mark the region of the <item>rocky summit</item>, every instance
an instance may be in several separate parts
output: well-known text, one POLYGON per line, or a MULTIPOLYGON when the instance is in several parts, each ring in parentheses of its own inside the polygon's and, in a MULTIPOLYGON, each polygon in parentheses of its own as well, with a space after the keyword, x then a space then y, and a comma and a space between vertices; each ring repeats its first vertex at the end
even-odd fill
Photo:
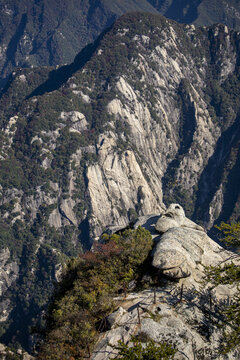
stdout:
POLYGON ((235 254, 225 250, 210 238, 206 234, 199 226, 185 217, 183 208, 178 204, 171 204, 165 213, 160 216, 149 216, 147 220, 142 218, 137 221, 151 231, 155 244, 152 256, 152 265, 159 270, 159 277, 166 275, 163 286, 129 294, 125 297, 119 297, 115 299, 119 304, 119 308, 107 318, 108 330, 101 335, 92 356, 93 360, 102 360, 116 357, 118 340, 130 344, 133 335, 145 342, 151 339, 157 342, 169 342, 178 350, 173 358, 178 360, 211 359, 238 359, 240 354, 238 349, 225 356, 218 353, 219 344, 221 341, 222 333, 217 325, 221 319, 219 311, 224 304, 229 303, 237 290, 236 285, 219 285, 212 290, 211 285, 203 282, 205 274, 204 270, 206 266, 224 264, 232 261, 239 265, 239 258, 236 258, 235 254), (167 213, 175 217, 176 223, 170 223, 167 213), (161 223, 161 233, 157 239, 155 230, 159 228, 161 223))

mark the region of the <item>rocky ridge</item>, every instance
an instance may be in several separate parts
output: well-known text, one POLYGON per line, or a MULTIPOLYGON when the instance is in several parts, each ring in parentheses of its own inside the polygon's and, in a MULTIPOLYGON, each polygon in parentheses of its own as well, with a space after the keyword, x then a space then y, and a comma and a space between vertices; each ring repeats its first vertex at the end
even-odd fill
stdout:
MULTIPOLYGON (((37 294, 37 299, 30 303, 35 310, 34 301, 41 307, 47 300, 47 295, 39 290, 45 284, 44 289, 50 292, 55 278, 53 264, 65 260, 64 256, 76 255, 83 248, 89 248, 107 226, 112 225, 124 227, 141 215, 149 213, 161 214, 173 199, 183 205, 188 216, 201 222, 205 229, 211 229, 214 223, 232 218, 238 220, 239 194, 238 182, 239 174, 239 53, 240 35, 221 25, 198 29, 191 25, 181 25, 157 15, 133 13, 121 18, 89 48, 78 55, 73 64, 55 70, 43 69, 18 70, 12 76, 0 99, 2 112, 1 121, 1 166, 0 171, 1 189, 1 248, 9 247, 13 261, 21 259, 23 266, 20 277, 17 281, 20 293, 37 294)), ((21 294, 21 303, 26 301, 25 295, 21 294)))
POLYGON ((161 14, 180 23, 193 23, 200 26, 209 25, 220 22, 238 31, 240 27, 239 2, 232 0, 222 0, 218 1, 196 0, 192 1, 188 0, 181 1, 177 0, 134 0, 124 1, 114 0, 110 2, 106 0, 95 2, 87 0, 77 1, 73 0, 69 1, 62 0, 60 3, 52 0, 51 3, 44 0, 36 1, 1 0, 0 5, 0 87, 4 84, 9 74, 17 67, 54 66, 71 62, 78 51, 98 37, 101 32, 111 25, 121 15, 130 11, 142 11, 161 14))
POLYGON ((178 350, 174 358, 179 360, 188 359, 236 359, 239 355, 239 350, 234 351, 226 356, 217 354, 222 335, 216 325, 220 320, 219 310, 223 304, 230 301, 237 287, 226 285, 220 285, 213 290, 209 291, 210 284, 204 285, 200 282, 204 277, 204 267, 232 261, 239 263, 239 259, 232 253, 223 249, 205 234, 204 229, 200 230, 198 225, 187 219, 181 206, 173 203, 160 218, 149 216, 147 223, 144 219, 139 219, 153 235, 156 244, 152 256, 152 265, 161 271, 159 276, 166 275, 168 279, 163 286, 129 294, 126 298, 116 298, 119 303, 119 308, 107 318, 109 330, 101 335, 91 358, 97 360, 107 359, 116 357, 117 351, 114 347, 120 340, 131 344, 131 337, 135 336, 144 341, 151 339, 157 342, 167 341, 175 346, 178 350), (161 222, 160 239, 156 240, 155 235, 155 229, 159 228, 161 222), (185 269, 179 273, 179 261, 185 269), (175 283, 169 280, 175 278, 175 283), (171 212, 172 218, 167 217, 171 212), (176 224, 171 223, 173 218, 176 224))
POLYGON ((131 0, 123 4, 117 0, 109 2, 104 0, 96 3, 88 0, 76 1, 51 1, 51 3, 41 0, 37 2, 32 0, 16 1, 9 0, 7 1, 0 1, 0 73, 1 77, 0 86, 10 73, 17 67, 22 67, 29 68, 35 66, 54 66, 71 62, 79 51, 85 46, 97 38, 101 32, 112 24, 119 16, 128 11, 139 11, 158 12, 155 8, 145 0, 136 1, 131 0))

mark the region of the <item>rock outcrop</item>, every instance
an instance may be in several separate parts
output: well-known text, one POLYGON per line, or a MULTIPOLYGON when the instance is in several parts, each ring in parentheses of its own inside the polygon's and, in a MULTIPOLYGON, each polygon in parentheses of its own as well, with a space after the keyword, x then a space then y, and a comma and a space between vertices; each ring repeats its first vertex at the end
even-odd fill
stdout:
POLYGON ((200 277, 204 269, 204 266, 216 265, 227 260, 229 258, 231 258, 231 253, 222 249, 219 245, 207 236, 202 227, 196 224, 187 218, 182 207, 178 204, 171 204, 167 210, 158 220, 155 227, 160 233, 164 233, 153 251, 153 266, 161 270, 166 275, 175 279, 191 276, 196 278, 200 277))
POLYGON ((34 360, 34 357, 30 355, 26 352, 20 349, 13 352, 13 350, 8 348, 3 344, 0 343, 0 352, 1 360, 6 360, 10 358, 26 360, 34 360))
POLYGON ((189 228, 201 231, 204 231, 204 229, 186 217, 183 208, 178 204, 171 204, 166 211, 161 216, 157 222, 155 227, 158 232, 163 233, 172 228, 177 227, 189 228))
POLYGON ((5 248, 0 251, 0 296, 2 296, 5 292, 16 279, 18 275, 19 271, 19 267, 16 261, 11 261, 9 248, 5 248))
MULTIPOLYGON (((47 283, 53 278, 51 266, 45 262, 45 251, 54 246, 65 255, 75 255, 84 248, 89 248, 107 226, 116 225, 123 228, 132 220, 150 213, 159 214, 165 210, 165 206, 174 201, 184 206, 187 215, 201 221, 208 231, 216 221, 227 220, 231 216, 237 219, 239 206, 239 188, 240 158, 239 154, 240 132, 238 115, 240 110, 239 83, 239 60, 240 34, 229 30, 226 26, 222 25, 199 29, 192 25, 181 25, 159 15, 135 13, 130 13, 120 19, 91 47, 80 53, 72 64, 55 70, 46 68, 41 69, 17 70, 12 76, 0 99, 1 115, 0 119, 2 148, 0 154, 0 209, 4 231, 6 226, 13 239, 18 236, 19 250, 18 261, 29 266, 21 272, 29 298, 22 296, 19 305, 22 309, 39 301, 36 289, 38 282, 31 274, 39 274, 43 260, 46 267, 44 271, 44 289, 50 293, 53 288, 47 283)), ((173 277, 188 276, 194 272, 200 255, 196 245, 192 250, 194 258, 185 254, 183 237, 188 230, 203 233, 201 229, 189 227, 191 223, 176 212, 173 218, 170 211, 164 215, 172 225, 180 224, 178 239, 173 242, 178 245, 178 263, 175 270, 170 269, 171 265, 161 261, 162 271, 173 277)), ((160 235, 154 228, 156 242, 160 235)), ((45 299, 40 301, 41 305, 47 302, 47 294, 45 299)))
POLYGON ((208 237, 202 228, 185 217, 184 211, 179 204, 171 204, 167 210, 160 216, 155 215, 142 217, 136 222, 151 231, 156 244, 152 254, 153 258, 152 265, 160 270, 159 276, 166 275, 169 280, 165 280, 164 285, 136 293, 131 293, 125 298, 120 297, 115 299, 119 304, 119 309, 109 316, 110 329, 101 335, 92 356, 92 360, 103 360, 116 357, 117 351, 114 347, 118 345, 119 340, 131 344, 131 337, 135 336, 144 341, 151 339, 157 342, 169 342, 178 349, 174 359, 179 360, 212 359, 225 360, 223 359, 233 360, 239 358, 240 352, 236 350, 227 355, 219 355, 218 350, 221 339, 221 332, 216 325, 220 320, 219 309, 234 296, 236 289, 235 285, 220 285, 209 291, 209 285, 200 283, 204 276, 204 266, 216 265, 232 261, 239 262, 233 253, 225 250, 208 237), (154 229, 154 224, 163 234, 157 238, 154 229), (171 214, 171 219, 166 214, 171 214))
POLYGON ((11 260, 10 252, 9 248, 3 248, 0 252, 0 315, 0 323, 2 323, 6 321, 7 320, 12 309, 12 305, 10 301, 10 300, 5 297, 4 296, 11 285, 13 285, 17 280, 19 273, 19 267, 16 261, 11 260))

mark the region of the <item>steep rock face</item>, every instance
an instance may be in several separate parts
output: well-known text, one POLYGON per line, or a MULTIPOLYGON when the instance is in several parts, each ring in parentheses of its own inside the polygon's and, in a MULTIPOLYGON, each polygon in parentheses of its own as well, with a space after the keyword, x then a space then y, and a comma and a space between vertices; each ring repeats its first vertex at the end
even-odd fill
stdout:
POLYGON ((1 264, 0 277, 1 278, 0 283, 0 295, 2 296, 4 293, 16 279, 19 271, 19 268, 16 262, 10 262, 10 252, 8 248, 4 248, 0 253, 0 260, 1 264))
POLYGON ((53 263, 59 264, 59 257, 76 255, 83 248, 89 248, 106 226, 117 225, 123 227, 140 215, 148 213, 160 214, 174 200, 184 206, 188 217, 192 216, 209 230, 216 221, 238 218, 240 161, 239 152, 240 131, 238 114, 240 109, 239 56, 240 35, 221 25, 198 29, 191 25, 180 25, 161 16, 133 13, 119 19, 109 31, 98 39, 87 54, 85 49, 78 55, 72 65, 53 70, 45 69, 18 70, 12 76, 0 99, 1 111, 1 162, 0 173, 2 249, 6 242, 13 245, 10 252, 13 258, 21 258, 23 267, 19 281, 20 289, 26 288, 30 297, 37 295, 33 303, 21 295, 20 302, 43 305, 52 287, 52 281, 55 277, 53 263), (46 284, 44 294, 38 289, 46 284))
POLYGON ((103 229, 103 224, 108 225, 113 224, 125 226, 128 225, 127 210, 134 209, 139 202, 140 214, 148 213, 153 211, 160 212, 162 209, 161 205, 162 201, 161 194, 155 198, 157 187, 152 189, 151 185, 146 180, 133 151, 127 150, 120 154, 116 153, 116 149, 117 145, 112 136, 116 137, 110 133, 109 135, 100 140, 102 144, 99 148, 99 160, 98 165, 93 165, 88 168, 87 176, 88 180, 88 188, 91 201, 91 206, 94 216, 98 223, 94 223, 94 232, 98 237, 103 229))
POLYGON ((4 296, 7 291, 11 286, 12 285, 16 283, 19 273, 19 267, 17 263, 17 262, 11 260, 9 248, 5 248, 0 251, 0 299, 1 297, 0 304, 1 314, 0 319, 0 323, 4 323, 7 320, 12 309, 12 305, 11 305, 9 300, 5 298, 4 297, 4 296))

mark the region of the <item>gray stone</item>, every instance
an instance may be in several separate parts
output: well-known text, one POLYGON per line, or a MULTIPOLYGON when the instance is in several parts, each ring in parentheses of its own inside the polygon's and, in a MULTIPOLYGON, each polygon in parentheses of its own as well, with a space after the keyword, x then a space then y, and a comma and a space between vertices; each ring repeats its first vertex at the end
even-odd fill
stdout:
POLYGON ((1 249, 0 254, 0 296, 2 296, 7 290, 17 279, 19 271, 19 267, 16 261, 13 261, 10 254, 10 250, 7 248, 3 249, 1 249))
POLYGON ((126 228, 126 226, 107 226, 105 232, 104 230, 103 234, 107 234, 111 236, 112 235, 117 232, 122 231, 124 231, 126 228))
POLYGON ((191 228, 197 230, 204 231, 204 229, 200 226, 191 221, 190 219, 186 218, 185 213, 182 207, 178 204, 171 204, 166 211, 162 215, 157 222, 155 227, 158 232, 163 233, 164 233, 171 228, 176 227, 184 227, 191 228))
POLYGON ((153 266, 161 270, 166 275, 174 279, 185 278, 191 275, 197 278, 202 276, 204 266, 215 265, 222 261, 226 261, 231 255, 230 253, 222 248, 206 235, 203 228, 187 218, 186 217, 183 208, 177 204, 171 204, 164 214, 159 219, 156 224, 156 230, 163 234, 161 237, 159 242, 153 251, 153 266))
MULTIPOLYGON (((118 316, 117 320, 112 328, 101 336, 92 354, 92 360, 106 360, 112 358, 116 358, 117 352, 111 345, 117 345, 120 339, 131 346, 131 336, 134 335, 146 340, 151 339, 157 342, 169 342, 179 350, 174 357, 174 360, 189 360, 204 359, 233 360, 239 358, 239 353, 229 353, 226 357, 216 356, 221 336, 221 332, 218 327, 208 323, 209 317, 206 311, 208 308, 209 298, 207 292, 199 292, 189 284, 189 286, 184 287, 183 301, 179 303, 180 286, 175 284, 170 284, 164 287, 156 289, 156 304, 153 303, 154 293, 153 289, 142 291, 138 293, 129 294, 126 298, 117 298, 117 301, 121 301, 121 305, 124 310, 122 316, 118 316), (204 324, 208 325, 210 333, 204 333, 204 324), (138 309, 139 309, 141 322, 139 325, 138 309)), ((113 315, 121 314, 117 311, 113 315)))
POLYGON ((227 260, 232 254, 222 248, 205 234, 204 232, 193 229, 180 227, 181 228, 175 227, 176 228, 171 228, 164 234, 162 236, 159 242, 153 250, 153 260, 152 262, 153 266, 161 270, 167 276, 178 279, 192 275, 197 278, 203 274, 203 266, 216 265, 221 262, 227 260))
POLYGON ((125 311, 122 307, 119 307, 118 310, 117 310, 111 314, 107 317, 107 324, 109 329, 110 329, 115 325, 113 324, 117 324, 118 320, 122 318, 121 317, 126 313, 126 309, 125 311))
MULTIPOLYGON (((233 261, 238 262, 233 253, 226 251, 206 235, 203 229, 185 217, 183 209, 176 204, 172 204, 164 214, 173 214, 175 222, 180 226, 168 228, 160 238, 153 251, 153 259, 152 264, 166 275, 178 281, 172 282, 166 281, 162 287, 129 294, 126 298, 118 297, 114 299, 122 306, 107 318, 110 330, 101 336, 92 355, 92 360, 105 360, 117 357, 117 350, 109 345, 116 345, 120 339, 131 346, 131 337, 136 335, 145 340, 151 339, 157 342, 168 342, 178 349, 173 360, 217 359, 222 360, 232 360, 240 358, 240 354, 238 350, 229 354, 225 357, 216 355, 221 337, 221 330, 210 321, 208 312, 215 305, 220 306, 229 302, 236 292, 236 285, 220 285, 211 291, 211 307, 209 303, 210 299, 209 290, 210 285, 202 285, 201 281, 204 275, 204 267, 233 261)), ((151 230, 151 235, 155 237, 154 226, 159 216, 152 215, 143 217, 136 222, 135 227, 141 225, 151 230)), ((217 313, 213 313, 215 321, 219 321, 217 313)))
POLYGON ((134 229, 137 229, 139 225, 140 226, 144 228, 150 232, 152 236, 152 238, 156 241, 159 237, 159 233, 157 232, 155 227, 160 215, 156 214, 152 214, 150 215, 142 216, 138 218, 134 225, 134 229))

